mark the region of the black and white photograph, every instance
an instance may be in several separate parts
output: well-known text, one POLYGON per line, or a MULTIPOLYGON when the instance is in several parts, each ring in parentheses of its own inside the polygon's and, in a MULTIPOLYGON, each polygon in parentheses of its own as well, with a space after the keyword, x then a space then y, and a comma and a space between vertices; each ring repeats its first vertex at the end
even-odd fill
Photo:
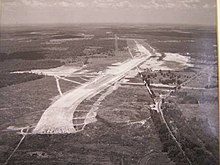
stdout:
POLYGON ((219 165, 219 112, 218 47, 217 12, 218 4, 216 0, 0 0, 0 164, 5 165, 219 165))

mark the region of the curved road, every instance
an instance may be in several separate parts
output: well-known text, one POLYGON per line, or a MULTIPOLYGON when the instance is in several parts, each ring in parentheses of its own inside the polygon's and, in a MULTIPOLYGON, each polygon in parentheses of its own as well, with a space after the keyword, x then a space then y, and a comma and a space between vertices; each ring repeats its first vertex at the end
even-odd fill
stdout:
POLYGON ((77 88, 72 90, 65 94, 59 99, 50 106, 43 114, 40 120, 37 125, 33 131, 34 134, 47 134, 70 133, 75 133, 76 131, 72 121, 74 112, 77 107, 82 101, 91 96, 100 92, 106 88, 119 80, 124 77, 126 73, 132 69, 148 59, 152 55, 145 47, 141 45, 136 41, 136 46, 140 53, 140 55, 126 61, 118 66, 111 67, 104 72, 104 74, 98 76, 94 79, 82 85, 77 88))

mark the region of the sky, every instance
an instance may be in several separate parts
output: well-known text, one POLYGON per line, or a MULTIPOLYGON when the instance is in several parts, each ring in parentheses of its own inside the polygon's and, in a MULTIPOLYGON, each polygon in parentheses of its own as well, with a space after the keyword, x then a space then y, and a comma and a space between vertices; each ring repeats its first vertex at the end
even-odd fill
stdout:
POLYGON ((0 0, 1 5, 0 6, 0 23, 3 24, 53 24, 94 23, 131 23, 138 24, 136 23, 155 24, 191 24, 210 25, 212 26, 216 24, 216 0, 0 0))

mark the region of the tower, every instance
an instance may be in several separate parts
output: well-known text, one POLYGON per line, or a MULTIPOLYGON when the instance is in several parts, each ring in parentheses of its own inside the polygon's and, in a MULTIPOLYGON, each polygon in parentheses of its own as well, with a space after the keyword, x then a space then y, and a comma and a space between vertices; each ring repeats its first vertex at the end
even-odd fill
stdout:
POLYGON ((116 33, 115 36, 115 56, 118 52, 118 37, 116 33))

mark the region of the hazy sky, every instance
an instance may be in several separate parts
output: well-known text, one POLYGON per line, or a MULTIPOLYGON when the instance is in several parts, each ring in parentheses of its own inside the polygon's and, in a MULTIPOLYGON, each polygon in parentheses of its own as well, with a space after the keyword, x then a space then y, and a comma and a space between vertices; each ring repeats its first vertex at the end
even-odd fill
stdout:
POLYGON ((216 13, 216 0, 0 0, 1 4, 1 24, 24 24, 47 23, 163 23, 170 24, 168 23, 177 24, 177 23, 184 24, 196 24, 215 25, 216 13))

